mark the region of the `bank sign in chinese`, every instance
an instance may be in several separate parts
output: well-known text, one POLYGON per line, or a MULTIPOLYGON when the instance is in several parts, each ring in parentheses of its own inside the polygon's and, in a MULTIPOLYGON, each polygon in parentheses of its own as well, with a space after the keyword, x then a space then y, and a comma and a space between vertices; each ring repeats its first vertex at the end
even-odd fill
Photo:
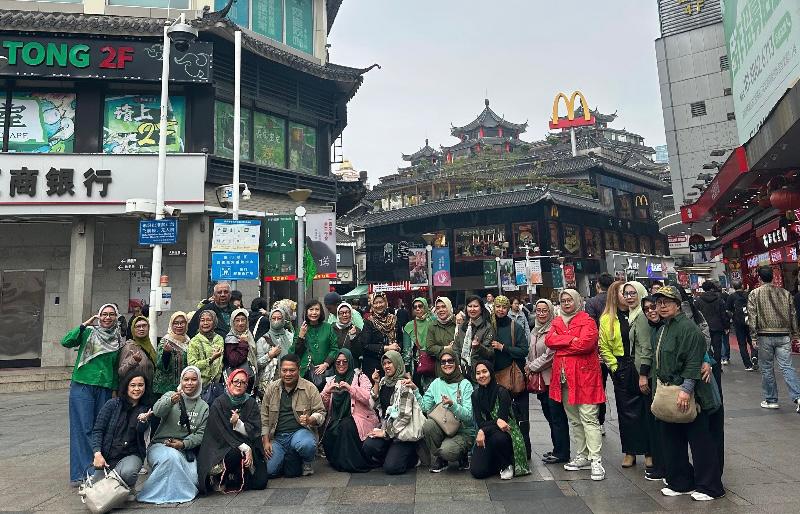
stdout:
MULTIPOLYGON (((158 153, 160 134, 160 98, 155 95, 124 95, 126 96, 106 97, 105 104, 103 135, 103 152, 117 154, 158 153)), ((169 97, 166 146, 168 153, 179 153, 184 151, 185 135, 185 97, 169 97)))
POLYGON ((800 76, 800 0, 724 0, 723 5, 724 27, 732 76, 735 111, 740 144, 745 144, 757 131, 774 106, 800 76))
MULTIPOLYGON (((154 41, 109 40, 105 39, 59 38, 9 35, 0 40, 0 54, 5 64, 0 69, 0 75, 75 78, 140 80, 145 81, 160 81, 162 66, 162 40, 160 36, 154 41)), ((173 82, 211 82, 213 46, 210 42, 196 41, 191 44, 186 52, 181 52, 173 45, 170 51, 170 67, 169 80, 173 82)))

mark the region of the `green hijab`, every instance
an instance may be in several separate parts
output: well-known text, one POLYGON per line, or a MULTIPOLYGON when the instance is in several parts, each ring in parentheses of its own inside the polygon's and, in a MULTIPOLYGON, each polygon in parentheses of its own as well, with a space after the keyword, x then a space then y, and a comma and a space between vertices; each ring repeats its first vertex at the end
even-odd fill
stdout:
MULTIPOLYGON (((331 411, 332 419, 338 420, 351 415, 351 396, 348 390, 338 390, 333 393, 331 411)), ((354 359, 349 349, 340 349, 337 354, 337 360, 340 355, 344 355, 348 363, 347 371, 342 375, 336 372, 333 379, 335 383, 344 382, 351 384, 353 380, 355 373, 354 359)))
POLYGON ((427 349, 426 342, 428 330, 433 321, 427 300, 423 297, 413 299, 412 306, 418 302, 422 303, 424 307, 424 319, 419 319, 415 318, 408 322, 403 328, 403 332, 408 335, 413 345, 415 340, 421 349, 427 349))
MULTIPOLYGON (((151 361, 154 365, 156 361, 156 353, 148 334, 148 335, 142 338, 139 338, 134 335, 135 331, 135 327, 131 336, 134 343, 140 347, 147 355, 151 361)), ((149 319, 143 316, 136 316, 133 320, 131 326, 134 328, 136 324, 138 320, 143 320, 148 323, 148 332, 149 330, 149 319)))
POLYGON ((448 384, 459 383, 464 379, 459 363, 459 356, 451 349, 448 348, 441 351, 439 359, 446 355, 452 356, 455 362, 454 371, 446 375, 442 369, 440 363, 438 371, 439 377, 448 384))
POLYGON ((381 362, 385 359, 389 359, 395 366, 395 373, 391 376, 386 375, 383 379, 384 384, 391 387, 395 386, 396 382, 404 377, 405 371, 405 367, 403 359, 400 353, 394 350, 390 350, 383 355, 381 362))

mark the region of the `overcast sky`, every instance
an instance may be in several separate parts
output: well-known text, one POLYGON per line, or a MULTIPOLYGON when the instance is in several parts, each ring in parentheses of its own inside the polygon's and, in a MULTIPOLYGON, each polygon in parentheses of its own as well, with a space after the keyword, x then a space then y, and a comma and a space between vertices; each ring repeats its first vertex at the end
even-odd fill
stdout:
POLYGON ((649 146, 663 145, 665 140, 654 46, 658 33, 657 1, 653 0, 344 0, 329 39, 332 62, 362 68, 378 62, 383 68, 371 70, 348 108, 348 125, 344 132, 344 155, 359 170, 367 170, 374 186, 377 177, 396 172, 402 153, 412 153, 423 146, 426 136, 434 148, 455 143, 449 126, 469 123, 482 111, 487 92, 493 110, 513 122, 530 124, 522 140, 540 140, 546 135, 554 96, 560 91, 582 90, 592 108, 599 107, 602 113, 618 111, 619 118, 612 126, 641 134, 649 146))

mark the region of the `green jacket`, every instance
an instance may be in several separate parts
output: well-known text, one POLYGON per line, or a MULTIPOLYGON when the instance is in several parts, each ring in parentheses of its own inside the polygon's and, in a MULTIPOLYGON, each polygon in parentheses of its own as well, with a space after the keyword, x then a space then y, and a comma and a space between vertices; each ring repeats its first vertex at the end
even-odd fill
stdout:
POLYGON ((312 366, 317 366, 327 361, 329 369, 333 367, 333 363, 338 353, 337 335, 333 330, 331 325, 324 323, 317 325, 309 325, 305 338, 301 340, 299 336, 300 329, 294 332, 294 341, 288 353, 296 353, 300 358, 300 376, 303 377, 308 369, 309 359, 309 354, 312 366))
POLYGON ((73 369, 72 382, 103 387, 116 390, 118 386, 118 376, 117 372, 119 355, 119 351, 102 354, 95 357, 84 365, 78 368, 85 345, 93 329, 79 325, 67 333, 61 341, 61 345, 66 348, 73 348, 78 347, 77 356, 73 369))
POLYGON ((152 409, 155 416, 159 417, 161 421, 150 443, 162 443, 168 439, 178 439, 183 441, 185 449, 191 449, 199 446, 203 438, 209 413, 209 408, 206 402, 198 397, 196 400, 184 399, 192 431, 188 433, 184 425, 180 425, 180 404, 171 404, 171 396, 176 391, 168 391, 157 400, 152 409))
POLYGON ((222 336, 215 333, 212 342, 200 333, 197 333, 190 341, 187 352, 187 360, 189 365, 195 366, 200 370, 203 386, 206 387, 211 383, 219 380, 222 374, 223 364, 223 354, 213 361, 211 361, 211 357, 215 349, 223 349, 224 343, 222 336))
POLYGON ((447 323, 443 324, 437 319, 434 319, 428 330, 427 341, 427 352, 438 359, 439 355, 445 346, 453 344, 455 339, 456 324, 454 319, 447 323))
POLYGON ((682 384, 684 379, 693 379, 700 382, 702 377, 701 370, 706 349, 705 338, 697 325, 680 311, 674 318, 667 320, 657 333, 656 338, 657 353, 656 358, 655 373, 659 380, 667 384, 676 385, 682 384))
POLYGON ((443 395, 447 396, 454 402, 450 409, 459 421, 461 421, 460 434, 465 435, 471 438, 475 437, 476 429, 472 413, 472 401, 471 397, 473 390, 472 384, 467 378, 462 379, 458 384, 449 384, 440 378, 437 378, 430 384, 425 392, 424 396, 420 394, 419 389, 415 389, 415 396, 422 410, 426 415, 430 413, 436 405, 440 403, 443 395), (460 393, 461 401, 457 402, 459 389, 460 393))
POLYGON ((653 361, 653 348, 652 341, 654 329, 650 325, 645 314, 641 312, 631 325, 629 335, 630 340, 634 350, 634 364, 640 375, 649 376, 653 361))

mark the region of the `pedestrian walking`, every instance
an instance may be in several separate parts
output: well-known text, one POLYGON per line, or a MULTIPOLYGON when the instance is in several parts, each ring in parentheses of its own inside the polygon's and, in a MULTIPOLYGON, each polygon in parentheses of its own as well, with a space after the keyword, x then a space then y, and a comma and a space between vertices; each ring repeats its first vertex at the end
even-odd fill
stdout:
POLYGON ((726 305, 726 309, 730 316, 745 371, 752 371, 758 367, 758 352, 753 343, 747 321, 748 316, 747 311, 747 307, 749 292, 744 289, 741 281, 737 281, 732 284, 734 289, 734 293, 730 295, 726 305))
POLYGON ((729 356, 725 354, 724 341, 725 332, 729 330, 730 324, 725 302, 722 297, 715 284, 711 281, 707 281, 702 284, 703 293, 694 302, 695 307, 700 311, 708 324, 711 339, 712 357, 723 365, 728 364, 729 356))

